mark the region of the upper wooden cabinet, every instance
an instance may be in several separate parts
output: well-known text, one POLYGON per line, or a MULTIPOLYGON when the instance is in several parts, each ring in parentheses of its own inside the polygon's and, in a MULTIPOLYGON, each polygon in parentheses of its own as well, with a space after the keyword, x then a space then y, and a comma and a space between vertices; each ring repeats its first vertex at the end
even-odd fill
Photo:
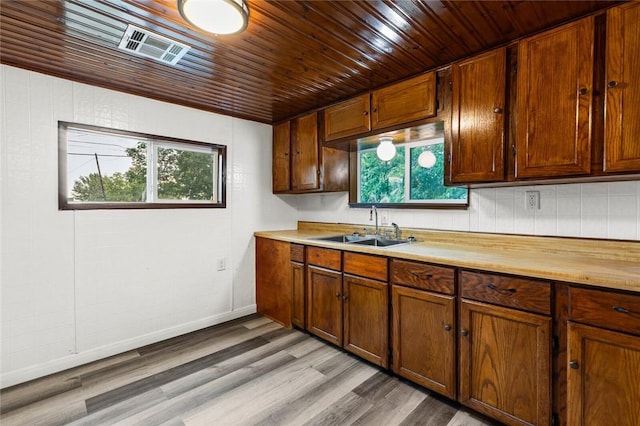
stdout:
POLYGON ((605 145, 605 161, 604 168, 606 172, 617 172, 640 171, 640 3, 632 2, 609 10, 607 14, 606 58, 605 145))
POLYGON ((325 140, 328 141, 359 134, 367 132, 371 130, 370 110, 370 94, 367 93, 353 98, 330 107, 324 110, 324 130, 325 140))
POLYGON ((344 191, 348 190, 349 180, 349 163, 348 152, 333 148, 322 146, 318 136, 318 114, 314 112, 287 122, 275 125, 273 131, 273 157, 272 169, 274 193, 294 193, 344 191))
POLYGON ((291 188, 294 190, 308 190, 319 189, 320 185, 319 180, 319 153, 317 113, 313 113, 295 119, 292 123, 291 152, 292 152, 291 175, 291 188))
POLYGON ((436 77, 435 72, 430 72, 372 92, 371 99, 371 111, 372 129, 379 129, 426 118, 436 115, 436 77))
POLYGON ((288 121, 274 126, 273 133, 272 168, 273 179, 272 184, 272 188, 274 193, 291 191, 291 180, 290 173, 291 167, 290 158, 290 146, 291 142, 290 133, 291 123, 288 121))
POLYGON ((454 183, 484 182, 499 181, 505 179, 505 163, 504 159, 505 145, 504 139, 505 123, 506 63, 506 48, 501 48, 452 65, 452 96, 450 181, 454 183))
POLYGON ((429 72, 421 75, 348 100, 332 106, 324 110, 324 132, 325 142, 351 136, 356 136, 371 131, 399 125, 435 116, 437 112, 436 103, 436 72, 429 72))
POLYGON ((588 174, 591 170, 591 121, 594 54, 594 17, 589 17, 523 40, 518 45, 517 93, 516 164, 515 174, 517 178, 550 177, 588 174))

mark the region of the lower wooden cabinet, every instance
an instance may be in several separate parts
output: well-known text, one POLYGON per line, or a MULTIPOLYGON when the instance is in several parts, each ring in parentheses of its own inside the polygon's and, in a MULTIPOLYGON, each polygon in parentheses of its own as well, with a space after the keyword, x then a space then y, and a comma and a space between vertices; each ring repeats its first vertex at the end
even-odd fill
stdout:
POLYGON ((344 337, 343 348, 377 365, 384 367, 388 366, 389 339, 388 330, 389 300, 388 287, 386 283, 375 280, 353 276, 345 274, 343 279, 344 321, 344 337))
POLYGON ((256 237, 256 259, 265 259, 261 261, 256 261, 256 296, 257 312, 287 327, 291 327, 291 286, 290 263, 290 243, 260 237, 256 237))
POLYGON ((569 366, 567 370, 568 384, 568 425, 595 426, 640 426, 640 337, 628 335, 585 325, 570 322, 568 329, 568 352, 569 366))
POLYGON ((292 292, 292 314, 291 321, 294 326, 304 329, 306 321, 305 316, 305 307, 306 303, 305 296, 305 269, 303 263, 295 262, 291 261, 291 268, 292 292))
POLYGON ((342 318, 343 313, 342 294, 342 272, 335 271, 315 266, 307 265, 307 331, 341 347, 343 334, 342 318))
POLYGON ((456 395, 456 352, 455 297, 402 286, 392 285, 392 325, 393 371, 397 374, 436 392, 454 399, 456 395))
POLYGON ((459 401, 471 408, 510 425, 551 425, 551 321, 549 317, 469 300, 462 299, 460 303, 459 319, 460 323, 459 358, 459 401))

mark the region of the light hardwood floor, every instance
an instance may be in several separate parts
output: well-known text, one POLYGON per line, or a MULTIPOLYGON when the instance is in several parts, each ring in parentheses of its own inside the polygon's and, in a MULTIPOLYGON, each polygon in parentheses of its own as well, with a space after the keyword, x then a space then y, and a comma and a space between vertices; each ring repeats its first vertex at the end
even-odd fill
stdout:
POLYGON ((2 426, 25 425, 229 425, 389 425, 478 426, 495 424, 485 418, 462 409, 457 404, 389 374, 343 351, 301 331, 287 329, 263 317, 254 315, 151 345, 0 391, 0 422, 2 426))

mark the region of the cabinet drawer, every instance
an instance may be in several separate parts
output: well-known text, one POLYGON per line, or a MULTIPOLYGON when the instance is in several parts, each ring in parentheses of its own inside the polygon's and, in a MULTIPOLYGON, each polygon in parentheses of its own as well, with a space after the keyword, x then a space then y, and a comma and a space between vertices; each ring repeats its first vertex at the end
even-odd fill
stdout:
POLYGON ((572 287, 570 290, 570 319, 576 321, 582 322, 601 327, 640 335, 640 295, 636 295, 624 294, 612 292, 572 287))
POLYGON ((304 253, 305 251, 305 247, 304 245, 296 244, 291 244, 290 249, 291 262, 292 261, 302 263, 304 263, 305 259, 304 253))
POLYGON ((387 258, 356 253, 348 252, 344 252, 344 272, 350 274, 370 278, 375 280, 387 282, 387 275, 388 271, 387 262, 387 258))
POLYGON ((309 246, 307 250, 307 260, 308 264, 339 271, 342 269, 342 265, 341 260, 342 260, 341 251, 336 250, 309 246))
POLYGON ((403 285, 448 294, 454 294, 455 290, 454 285, 455 270, 452 268, 437 266, 421 263, 393 259, 391 262, 391 269, 390 280, 392 284, 403 285))
POLYGON ((550 315, 551 311, 551 288, 549 282, 529 279, 465 271, 461 271, 459 277, 461 297, 514 308, 550 315))

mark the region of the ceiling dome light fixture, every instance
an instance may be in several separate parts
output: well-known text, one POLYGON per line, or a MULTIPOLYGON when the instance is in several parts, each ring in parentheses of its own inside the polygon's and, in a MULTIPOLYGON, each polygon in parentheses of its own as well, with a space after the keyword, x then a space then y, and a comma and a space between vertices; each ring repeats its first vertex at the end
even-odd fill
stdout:
POLYGON ((396 152, 396 148, 393 144, 393 138, 388 136, 383 136, 379 138, 380 142, 376 150, 376 153, 379 159, 383 161, 389 161, 395 156, 396 152))
POLYGON ((434 166, 436 162, 436 158, 432 151, 424 151, 419 155, 418 160, 418 164, 423 167, 426 168, 430 168, 434 166))
POLYGON ((226 35, 239 33, 246 29, 248 22, 249 9, 246 0, 178 0, 178 9, 181 15, 188 23, 205 31, 211 33, 218 35, 226 35))

